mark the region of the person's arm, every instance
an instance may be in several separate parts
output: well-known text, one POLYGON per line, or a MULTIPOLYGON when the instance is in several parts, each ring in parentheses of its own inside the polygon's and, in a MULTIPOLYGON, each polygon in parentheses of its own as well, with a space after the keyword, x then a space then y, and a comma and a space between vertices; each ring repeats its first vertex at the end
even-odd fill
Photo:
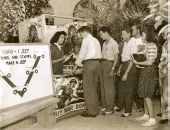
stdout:
MULTIPOLYGON (((122 81, 126 81, 127 79, 128 74, 130 71, 133 65, 132 58, 131 61, 129 63, 128 67, 125 72, 122 78, 122 81)), ((135 40, 131 43, 131 50, 130 48, 131 54, 131 58, 133 53, 134 54, 138 52, 138 47, 135 40)))
POLYGON ((109 76, 113 76, 114 75, 116 64, 117 66, 118 58, 119 48, 117 42, 116 41, 112 44, 111 48, 111 52, 114 52, 114 60, 111 70, 109 74, 109 76))
POLYGON ((82 62, 84 59, 84 58, 86 51, 86 42, 83 40, 80 51, 76 60, 75 63, 76 66, 82 66, 82 62))
POLYGON ((137 62, 137 61, 133 59, 133 63, 137 65, 146 66, 152 65, 154 62, 157 56, 157 49, 156 45, 151 48, 153 49, 148 49, 147 52, 149 54, 145 54, 149 56, 148 57, 146 61, 141 62, 137 62), (154 49, 154 47, 155 47, 155 48, 154 49))
POLYGON ((65 60, 65 58, 63 56, 62 58, 54 60, 52 60, 52 63, 57 63, 65 60))
POLYGON ((138 62, 135 60, 133 60, 133 63, 137 65, 146 66, 152 65, 154 60, 153 59, 149 59, 143 62, 138 62))
POLYGON ((115 68, 117 64, 118 60, 118 53, 115 53, 114 56, 114 62, 110 72, 109 76, 113 76, 114 74, 115 68))
POLYGON ((120 75, 120 73, 122 65, 121 63, 118 69, 117 74, 119 77, 120 75))
POLYGON ((133 65, 133 62, 131 60, 130 62, 127 69, 126 70, 122 78, 122 81, 126 81, 127 79, 128 74, 130 71, 133 65))
POLYGON ((83 61, 86 50, 86 44, 84 40, 83 39, 82 43, 78 56, 75 62, 75 66, 71 74, 73 74, 76 70, 78 67, 79 66, 83 67, 82 66, 82 61, 83 61))

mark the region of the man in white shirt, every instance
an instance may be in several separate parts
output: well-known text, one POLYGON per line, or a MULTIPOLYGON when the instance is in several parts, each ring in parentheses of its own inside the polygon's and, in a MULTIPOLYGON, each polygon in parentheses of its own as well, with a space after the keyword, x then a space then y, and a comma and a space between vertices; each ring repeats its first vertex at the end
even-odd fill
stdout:
POLYGON ((118 59, 118 55, 119 51, 117 42, 111 37, 111 32, 109 28, 107 27, 103 27, 99 29, 99 34, 101 38, 106 42, 103 43, 102 52, 101 69, 100 81, 101 85, 101 98, 102 108, 101 110, 104 115, 108 115, 113 113, 114 104, 115 100, 115 87, 114 83, 115 73, 115 69, 118 59))
POLYGON ((118 91, 118 97, 117 106, 121 109, 123 109, 124 104, 125 106, 125 111, 126 112, 122 113, 121 117, 127 117, 131 115, 133 103, 134 93, 134 80, 135 68, 132 62, 132 55, 133 53, 137 53, 138 50, 135 39, 131 37, 131 29, 129 28, 127 28, 122 31, 122 37, 124 41, 123 52, 122 50, 121 60, 122 62, 120 66, 119 67, 118 74, 120 77, 121 78, 119 82, 118 91))
POLYGON ((83 64, 83 87, 84 97, 86 105, 86 109, 87 111, 82 114, 82 116, 87 117, 96 117, 96 116, 99 112, 99 107, 97 89, 97 83, 100 72, 100 66, 99 59, 101 59, 101 47, 99 41, 91 35, 89 30, 88 27, 84 26, 78 30, 78 31, 80 35, 83 39, 80 51, 78 56, 75 62, 76 66, 82 66, 83 64))
MULTIPOLYGON (((141 68, 137 67, 136 68, 135 77, 136 79, 134 80, 135 84, 135 93, 134 98, 137 108, 136 112, 140 112, 143 111, 144 107, 144 103, 143 98, 140 98, 137 93, 138 87, 139 76, 141 68)), ((142 51, 144 47, 144 45, 142 41, 141 30, 141 25, 136 23, 134 23, 132 27, 132 36, 135 38, 137 46, 138 46, 138 53, 142 52, 142 51)))

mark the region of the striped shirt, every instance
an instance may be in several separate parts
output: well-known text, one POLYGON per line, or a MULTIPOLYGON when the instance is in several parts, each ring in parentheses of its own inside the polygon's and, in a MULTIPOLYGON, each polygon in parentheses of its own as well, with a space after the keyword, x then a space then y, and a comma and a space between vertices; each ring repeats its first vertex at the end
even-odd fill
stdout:
POLYGON ((156 44, 152 43, 148 43, 146 46, 146 53, 147 59, 151 59, 151 60, 155 61, 155 60, 157 57, 157 48, 156 44))

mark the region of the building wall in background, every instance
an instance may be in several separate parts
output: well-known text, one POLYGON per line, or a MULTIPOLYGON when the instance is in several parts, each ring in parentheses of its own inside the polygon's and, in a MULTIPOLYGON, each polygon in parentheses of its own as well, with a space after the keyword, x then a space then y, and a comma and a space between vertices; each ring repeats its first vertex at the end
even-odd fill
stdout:
MULTIPOLYGON (((50 0, 50 2, 49 2, 52 7, 54 11, 54 15, 65 16, 69 17, 73 17, 73 12, 76 5, 80 0, 50 0)), ((72 22, 74 20, 70 19, 55 19, 55 24, 60 25, 72 22)))

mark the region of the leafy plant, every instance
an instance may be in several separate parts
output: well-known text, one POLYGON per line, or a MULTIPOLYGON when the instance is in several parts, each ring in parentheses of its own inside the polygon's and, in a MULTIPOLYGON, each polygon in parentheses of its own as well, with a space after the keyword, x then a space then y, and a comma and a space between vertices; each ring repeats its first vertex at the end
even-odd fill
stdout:
POLYGON ((22 21, 27 18, 31 18, 41 14, 41 8, 49 6, 48 5, 48 1, 50 0, 2 0, 0 3, 1 10, 0 13, 0 40, 5 41, 11 37, 14 36, 18 36, 18 26, 17 28, 18 23, 22 21))
POLYGON ((162 27, 159 32, 159 35, 164 32, 166 28, 170 27, 170 24, 168 24, 168 9, 168 5, 170 5, 170 1, 166 0, 152 0, 152 1, 148 7, 150 10, 150 14, 146 16, 143 20, 144 21, 148 20, 152 19, 150 20, 154 20, 156 21, 155 26, 156 27, 157 27, 162 24, 163 21, 166 21, 167 23, 167 24, 162 27))
MULTIPOLYGON (((99 0, 101 1, 95 0, 84 0, 84 2, 88 2, 88 6, 87 5, 84 7, 88 7, 89 8, 87 9, 93 10, 94 13, 93 13, 91 18, 93 19, 95 28, 97 28, 97 30, 102 26, 107 26, 111 29, 113 37, 119 42, 121 41, 121 31, 124 26, 124 25, 131 26, 131 25, 134 21, 135 20, 141 21, 149 12, 148 8, 146 7, 149 5, 149 1, 147 0, 99 0)), ((83 9, 82 11, 84 11, 83 9)))

